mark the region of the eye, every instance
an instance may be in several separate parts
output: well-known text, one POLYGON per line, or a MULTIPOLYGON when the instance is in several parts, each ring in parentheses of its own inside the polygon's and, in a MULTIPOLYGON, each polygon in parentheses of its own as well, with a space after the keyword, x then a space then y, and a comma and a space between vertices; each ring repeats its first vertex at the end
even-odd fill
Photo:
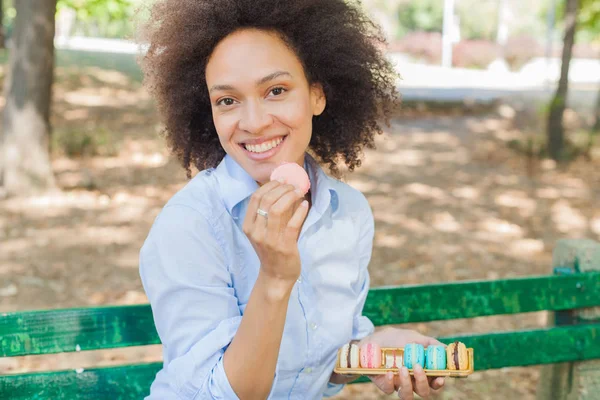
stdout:
POLYGON ((217 102, 217 105, 221 105, 230 106, 234 104, 234 100, 231 98, 223 98, 217 102))
POLYGON ((287 90, 282 87, 276 87, 272 89, 271 88, 270 94, 271 92, 274 96, 278 96, 286 92, 286 91, 287 90))

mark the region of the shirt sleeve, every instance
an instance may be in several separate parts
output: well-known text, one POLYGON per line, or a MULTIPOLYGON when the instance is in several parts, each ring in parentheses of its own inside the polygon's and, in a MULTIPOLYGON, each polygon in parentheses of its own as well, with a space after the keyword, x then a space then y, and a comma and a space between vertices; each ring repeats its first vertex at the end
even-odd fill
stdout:
POLYGON ((360 227, 360 235, 358 243, 359 261, 360 268, 358 284, 358 297, 357 305, 354 316, 352 340, 360 340, 374 332, 374 326, 368 317, 362 315, 364 306, 370 287, 370 277, 368 268, 372 253, 374 234, 374 218, 369 203, 363 195, 364 205, 361 209, 361 213, 362 221, 360 227))
POLYGON ((239 327, 241 316, 228 268, 224 249, 220 244, 216 229, 209 221, 196 210, 184 205, 167 205, 156 220, 140 253, 140 274, 142 282, 152 308, 155 324, 163 346, 164 365, 152 384, 149 399, 180 399, 184 400, 217 399, 238 399, 228 380, 223 365, 223 355, 239 327))

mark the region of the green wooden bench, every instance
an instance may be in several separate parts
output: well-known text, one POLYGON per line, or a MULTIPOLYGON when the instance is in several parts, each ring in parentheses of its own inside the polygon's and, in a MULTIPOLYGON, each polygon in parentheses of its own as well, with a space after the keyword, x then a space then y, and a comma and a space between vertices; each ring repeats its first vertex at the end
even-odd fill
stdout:
MULTIPOLYGON (((555 271, 554 275, 490 281, 475 281, 428 285, 376 288, 370 291, 364 312, 377 325, 386 325, 550 310, 556 312, 555 324, 543 329, 457 336, 442 338, 443 343, 458 340, 475 349, 475 369, 479 371, 505 367, 563 363, 548 366, 542 375, 540 398, 581 399, 600 399, 600 387, 596 386, 600 380, 600 322, 598 308, 588 308, 600 304, 600 245, 594 242, 565 240, 558 243, 555 252, 555 271), (551 387, 552 395, 545 391, 544 387, 551 387)), ((48 354, 158 344, 159 340, 154 327, 151 311, 148 305, 31 311, 0 314, 0 357, 48 354)), ((0 399, 140 399, 149 392, 150 385, 160 367, 160 362, 133 365, 0 376, 0 399)))

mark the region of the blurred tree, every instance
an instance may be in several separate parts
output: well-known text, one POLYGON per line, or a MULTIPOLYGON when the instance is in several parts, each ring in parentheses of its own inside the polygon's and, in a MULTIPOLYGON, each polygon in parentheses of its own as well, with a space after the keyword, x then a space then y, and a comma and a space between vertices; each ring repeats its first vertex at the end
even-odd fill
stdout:
POLYGON ((563 45, 561 72, 557 89, 554 97, 550 105, 550 110, 548 119, 547 136, 547 140, 548 152, 551 158, 557 161, 561 160, 564 147, 564 135, 563 116, 565 108, 569 81, 569 69, 575 37, 577 22, 577 15, 579 7, 579 0, 566 0, 565 19, 565 31, 563 45))
POLYGON ((402 36, 409 32, 414 31, 441 32, 443 24, 443 0, 420 0, 418 1, 412 1, 401 4, 398 8, 397 12, 399 23, 399 34, 402 36))
MULTIPOLYGON (((582 0, 581 9, 579 16, 579 24, 581 28, 589 32, 590 36, 595 38, 598 41, 600 41, 600 1, 594 0, 582 0)), ((593 128, 594 131, 600 133, 600 91, 599 89, 595 109, 595 122, 593 128)))
POLYGON ((0 48, 3 49, 5 48, 5 36, 3 20, 4 18, 4 1, 0 0, 0 48))
POLYGON ((0 137, 0 186, 9 195, 25 194, 53 187, 55 183, 50 163, 49 150, 50 129, 49 114, 54 65, 54 44, 56 0, 19 0, 14 2, 16 14, 9 58, 9 68, 4 84, 4 91, 6 102, 4 111, 2 137, 0 137))
MULTIPOLYGON (((460 18, 460 23, 461 37, 465 39, 481 40, 491 40, 496 41, 498 32, 499 16, 501 3, 498 1, 462 0, 457 1, 457 12, 460 18)), ((507 29, 506 35, 508 35, 508 21, 504 21, 507 23, 506 29, 507 29)), ((506 3, 505 7, 510 6, 506 3)), ((506 9, 504 12, 507 13, 506 9)))
POLYGON ((59 13, 64 10, 73 10, 75 15, 76 27, 77 32, 86 36, 117 37, 125 37, 132 36, 133 32, 133 25, 131 21, 135 13, 136 7, 141 4, 141 0, 58 0, 57 9, 59 13))
MULTIPOLYGON (((600 42, 600 1, 596 0, 579 0, 579 9, 577 17, 577 25, 576 42, 600 42)), ((564 20, 565 12, 565 2, 561 1, 556 4, 556 10, 555 10, 557 21, 564 20)), ((544 8, 541 8, 538 17, 541 19, 545 19, 548 12, 549 4, 545 4, 544 8)))

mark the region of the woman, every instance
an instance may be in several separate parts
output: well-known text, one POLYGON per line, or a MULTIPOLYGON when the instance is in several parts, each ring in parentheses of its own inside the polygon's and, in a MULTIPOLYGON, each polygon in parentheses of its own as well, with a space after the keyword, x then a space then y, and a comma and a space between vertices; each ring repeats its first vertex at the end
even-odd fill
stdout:
MULTIPOLYGON (((155 323, 163 345, 164 363, 151 388, 150 399, 236 399, 293 398, 310 399, 333 395, 353 378, 332 373, 338 348, 350 341, 370 340, 384 346, 403 346, 406 342, 438 343, 413 331, 390 329, 374 333, 373 324, 361 313, 369 287, 368 265, 373 242, 374 220, 364 195, 325 173, 318 164, 325 164, 334 176, 339 175, 338 163, 352 170, 359 165, 362 147, 372 147, 380 116, 386 116, 396 103, 394 70, 377 47, 385 40, 358 7, 341 0, 161 0, 153 7, 147 31, 150 46, 143 63, 146 80, 164 120, 168 142, 190 176, 192 166, 201 171, 171 199, 158 216, 140 252, 140 274, 154 314, 155 323), (283 182, 269 180, 272 170, 282 162, 294 162, 308 170, 312 190, 305 196, 283 182)), ((429 380, 418 366, 412 379, 405 368, 399 375, 373 378, 374 383, 388 394, 395 390, 406 399, 413 399, 413 391, 426 398, 441 388, 444 379, 429 380)))

